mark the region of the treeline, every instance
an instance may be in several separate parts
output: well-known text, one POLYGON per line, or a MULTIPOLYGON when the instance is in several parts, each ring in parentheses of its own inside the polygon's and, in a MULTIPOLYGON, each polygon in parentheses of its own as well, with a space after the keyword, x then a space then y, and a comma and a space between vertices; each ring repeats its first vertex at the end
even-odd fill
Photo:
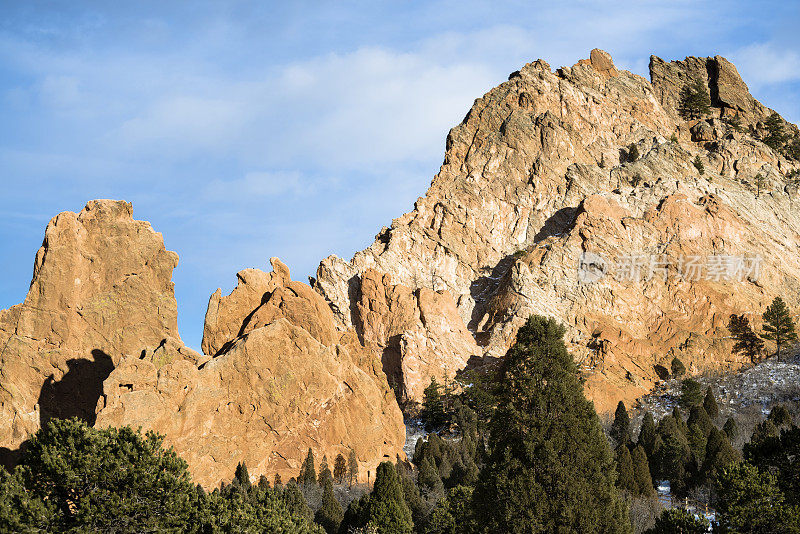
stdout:
MULTIPOLYGON (((78 421, 52 421, 31 439, 16 470, 0 473, 0 531, 19 532, 71 531, 90 532, 251 532, 351 534, 422 534, 566 532, 633 533, 629 506, 637 499, 654 499, 653 479, 667 478, 680 495, 702 484, 712 488, 719 532, 800 532, 798 516, 800 433, 785 410, 777 407, 757 429, 742 456, 730 446, 730 438, 737 428, 729 421, 718 429, 719 415, 713 395, 689 387, 684 394, 688 419, 678 410, 657 422, 647 415, 637 438, 633 440, 628 412, 620 404, 612 430, 615 454, 591 402, 585 398, 579 372, 563 341, 564 328, 553 320, 534 316, 520 329, 516 342, 498 366, 460 376, 458 387, 443 387, 433 382, 426 392, 421 414, 432 433, 417 442, 411 461, 384 462, 378 467, 372 489, 358 484, 358 464, 353 455, 317 462, 311 450, 297 475, 284 484, 279 477, 251 484, 246 465, 240 463, 231 482, 207 493, 192 482, 185 463, 153 433, 143 435, 130 429, 93 429, 78 421)), ((700 532, 708 526, 690 513, 673 510, 660 515, 651 532, 700 532)))

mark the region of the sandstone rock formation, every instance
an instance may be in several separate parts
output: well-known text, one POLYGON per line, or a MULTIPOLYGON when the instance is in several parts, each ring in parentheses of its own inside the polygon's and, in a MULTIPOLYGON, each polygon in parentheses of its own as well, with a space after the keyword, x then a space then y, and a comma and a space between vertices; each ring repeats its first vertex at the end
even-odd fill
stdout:
MULTIPOLYGON (((461 320, 454 320, 458 330, 467 325, 485 356, 501 356, 513 340, 517 327, 532 313, 555 316, 568 325, 568 343, 587 376, 587 389, 601 411, 611 409, 620 398, 630 402, 650 389, 657 379, 654 369, 679 354, 695 371, 741 364, 730 355, 730 340, 724 326, 730 313, 752 312, 756 324, 764 305, 778 293, 796 305, 800 271, 796 251, 800 238, 800 221, 791 202, 797 190, 790 178, 797 164, 758 141, 762 121, 773 112, 751 97, 734 66, 723 58, 693 58, 669 63, 651 58, 651 81, 614 67, 610 55, 595 49, 588 60, 554 71, 542 59, 527 65, 475 102, 465 119, 448 134, 444 163, 425 196, 408 212, 379 233, 374 243, 347 262, 331 255, 320 263, 314 288, 328 300, 341 328, 362 328, 363 287, 373 285, 374 272, 391 274, 393 282, 418 293, 424 288, 453 295, 461 320), (760 276, 743 276, 741 281, 703 274, 696 280, 676 276, 686 257, 714 263, 721 258, 762 258, 760 276), (710 90, 713 113, 701 120, 684 121, 677 110, 682 89, 697 79, 710 90), (668 275, 633 281, 614 278, 615 264, 631 256, 668 259, 668 275), (580 279, 579 267, 587 255, 597 255, 605 276, 593 283, 580 279), (746 132, 736 131, 727 121, 738 116, 746 132), (635 145, 640 158, 629 162, 630 145, 635 145), (704 167, 704 175, 692 164, 698 155, 704 167)), ((408 327, 405 305, 379 312, 396 337, 408 327)), ((425 375, 407 378, 402 390, 415 392, 430 379, 425 375)))
POLYGON ((24 303, 0 312, 0 449, 3 463, 12 464, 26 438, 50 417, 78 417, 97 425, 130 425, 165 434, 168 442, 186 459, 196 480, 209 488, 230 479, 238 462, 246 461, 253 475, 279 473, 286 479, 296 474, 308 448, 333 460, 337 453, 357 452, 363 479, 383 459, 392 459, 401 452, 405 437, 402 416, 373 351, 366 351, 353 332, 339 332, 327 303, 307 285, 290 281, 288 269, 275 259, 271 275, 252 269, 239 273, 239 284, 230 297, 213 296, 209 305, 203 347, 210 353, 204 356, 184 346, 177 332, 177 309, 171 277, 178 255, 165 250, 161 236, 146 222, 133 220, 130 203, 106 200, 89 202, 80 214, 65 212, 51 220, 35 262, 33 281, 24 303))
POLYGON ((366 479, 380 461, 396 458, 406 440, 402 416, 377 359, 371 351, 366 351, 353 332, 337 332, 332 313, 324 300, 307 285, 290 280, 288 268, 273 257, 271 274, 250 268, 238 274, 239 283, 229 296, 221 297, 219 290, 210 298, 203 339, 203 350, 215 356, 200 366, 178 358, 161 367, 135 356, 124 358, 103 384, 103 396, 98 405, 97 425, 105 426, 131 425, 159 431, 189 465, 196 481, 209 488, 229 479, 239 461, 245 461, 252 475, 280 473, 284 480, 297 475, 308 448, 312 448, 319 459, 326 454, 331 462, 341 452, 346 458, 352 448, 361 464, 360 477, 366 479))
MULTIPOLYGON (((146 222, 133 220, 131 204, 119 201, 97 200, 88 203, 79 214, 65 212, 53 218, 47 226, 44 241, 36 256, 32 283, 24 302, 0 313, 0 447, 13 451, 48 418, 77 416, 92 421, 103 381, 124 354, 153 353, 166 344, 181 344, 177 328, 177 309, 171 277, 178 255, 164 249, 162 237, 146 222)), ((185 350, 185 358, 199 357, 194 351, 185 350)))

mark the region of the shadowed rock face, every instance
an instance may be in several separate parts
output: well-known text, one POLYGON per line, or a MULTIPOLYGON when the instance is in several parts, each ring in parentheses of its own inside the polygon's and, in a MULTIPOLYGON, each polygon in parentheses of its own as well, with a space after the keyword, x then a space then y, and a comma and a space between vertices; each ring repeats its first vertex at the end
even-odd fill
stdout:
POLYGON ((36 256, 32 283, 24 303, 0 312, 0 446, 13 451, 49 417, 78 416, 90 422, 94 421, 96 405, 102 390, 102 382, 125 354, 139 354, 144 350, 153 350, 168 339, 180 343, 177 327, 177 309, 171 277, 178 255, 165 249, 161 235, 153 231, 149 223, 133 220, 131 204, 122 201, 98 200, 88 203, 80 213, 64 212, 52 219, 47 227, 43 243, 36 256))
MULTIPOLYGON (((587 390, 600 410, 611 410, 621 398, 629 402, 649 390, 657 379, 653 367, 680 355, 693 371, 739 365, 732 355, 724 326, 730 313, 755 312, 754 320, 777 293, 796 303, 800 272, 796 247, 800 240, 800 222, 793 205, 797 189, 786 181, 797 165, 757 140, 771 111, 753 98, 733 65, 723 58, 693 58, 669 63, 654 57, 651 61, 651 81, 615 68, 609 54, 595 49, 587 60, 554 71, 542 59, 524 66, 507 81, 477 100, 463 121, 449 132, 443 166, 412 210, 381 231, 373 244, 347 262, 333 255, 321 261, 314 288, 329 301, 341 328, 365 329, 363 287, 371 285, 376 273, 385 273, 412 294, 423 288, 452 295, 460 318, 450 321, 456 331, 468 326, 483 355, 501 357, 530 313, 555 316, 568 326, 567 343, 587 376, 587 390), (595 253, 609 262, 632 255, 668 255, 673 264, 688 256, 762 256, 761 277, 738 282, 721 279, 678 280, 674 275, 630 282, 608 276, 593 284, 581 284, 577 271, 583 253, 595 253), (713 112, 702 120, 684 121, 677 110, 683 88, 697 80, 710 90, 713 112), (736 115, 749 134, 735 131, 724 122, 736 115), (628 162, 629 145, 635 144, 640 157, 628 162), (702 176, 692 163, 699 157, 705 172, 702 176), (758 174, 767 185, 757 194, 758 174)), ((406 305, 380 307, 380 322, 367 312, 368 324, 384 323, 395 338, 416 329, 406 305)), ((403 358, 395 357, 388 374, 402 378, 401 390, 417 397, 431 377, 424 372, 414 377, 403 372, 402 361, 412 353, 407 350, 403 358)), ((384 355, 391 342, 375 349, 384 355)))
POLYGON ((288 268, 273 257, 271 274, 251 268, 238 274, 239 283, 229 296, 221 296, 218 290, 211 298, 205 324, 203 347, 214 356, 198 366, 178 357, 160 367, 136 357, 124 358, 103 384, 104 397, 98 405, 97 424, 103 426, 131 425, 159 431, 189 465, 195 480, 207 487, 218 486, 221 481, 229 480, 238 462, 245 461, 253 475, 280 473, 284 480, 297 476, 308 448, 331 459, 354 450, 361 464, 361 476, 365 479, 381 461, 395 458, 406 440, 402 416, 381 368, 380 360, 362 346, 353 332, 337 332, 331 311, 323 299, 307 285, 290 280, 288 268))
POLYGON ((211 355, 201 355, 183 345, 177 333, 177 310, 171 277, 178 255, 165 250, 162 239, 146 222, 133 220, 129 203, 105 200, 89 202, 81 214, 61 213, 50 222, 35 264, 33 281, 25 303, 0 312, 0 462, 13 464, 26 438, 50 418, 79 417, 97 426, 128 425, 158 432, 185 458, 195 479, 209 488, 230 479, 237 463, 245 460, 255 474, 295 476, 308 447, 331 458, 355 449, 364 478, 381 460, 394 458, 402 449, 405 435, 401 414, 380 367, 380 361, 362 347, 355 334, 338 332, 326 301, 306 285, 291 281, 286 267, 275 259, 271 275, 253 269, 239 273, 240 284, 231 296, 211 298, 203 345, 211 355))

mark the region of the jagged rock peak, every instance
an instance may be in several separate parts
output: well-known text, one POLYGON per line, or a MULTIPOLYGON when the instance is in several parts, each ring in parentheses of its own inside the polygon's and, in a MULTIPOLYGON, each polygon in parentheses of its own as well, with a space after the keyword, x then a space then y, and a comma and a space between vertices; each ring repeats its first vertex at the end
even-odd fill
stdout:
MULTIPOLYGON (((552 71, 543 59, 528 64, 475 102, 462 122, 448 133, 444 161, 425 196, 378 234, 374 243, 347 262, 332 255, 321 262, 314 287, 329 303, 341 328, 361 328, 364 280, 368 272, 391 274, 392 282, 415 291, 421 287, 451 295, 461 320, 456 327, 467 326, 484 356, 501 356, 513 339, 517 328, 531 312, 556 317, 568 325, 568 343, 587 374, 587 388, 601 409, 612 408, 621 397, 629 401, 648 391, 658 378, 652 369, 678 353, 697 370, 737 365, 725 341, 724 322, 730 313, 757 308, 773 295, 796 284, 800 269, 794 260, 775 261, 775 246, 787 257, 794 258, 793 243, 800 241, 800 222, 790 204, 798 192, 789 177, 799 166, 760 141, 759 126, 772 111, 752 98, 734 66, 720 57, 666 63, 655 57, 651 62, 652 82, 615 67, 610 55, 595 49, 587 60, 552 71), (721 281, 668 281, 626 285, 608 277, 594 286, 581 284, 577 275, 582 253, 598 253, 611 260, 629 254, 649 254, 655 252, 678 256, 750 254, 765 258, 762 282, 746 281, 737 286, 721 281), (712 113, 703 119, 685 120, 677 109, 683 89, 697 78, 712 92, 712 113), (735 130, 727 121, 734 114, 754 123, 753 129, 735 130)), ((423 374, 414 380, 423 383, 430 378, 423 374)))

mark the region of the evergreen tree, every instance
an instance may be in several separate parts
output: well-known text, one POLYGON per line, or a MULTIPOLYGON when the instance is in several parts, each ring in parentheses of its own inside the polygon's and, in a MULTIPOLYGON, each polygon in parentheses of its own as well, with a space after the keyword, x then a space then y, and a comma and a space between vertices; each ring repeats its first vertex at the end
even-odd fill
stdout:
POLYGON ((700 80, 696 80, 693 84, 685 86, 681 94, 681 104, 680 111, 683 116, 690 119, 702 117, 710 112, 710 99, 708 91, 705 86, 700 80))
POLYGON ((705 411, 712 421, 715 421, 719 418, 720 414, 719 408, 713 393, 711 386, 708 386, 703 403, 703 407, 705 411))
POLYGON ((764 123, 767 133, 762 140, 767 145, 775 150, 781 150, 789 139, 789 137, 785 132, 783 121, 777 113, 772 113, 765 121, 764 123))
POLYGON ((688 434, 688 425, 686 421, 684 421, 682 414, 679 407, 675 406, 673 409, 671 416, 673 417, 677 426, 681 433, 685 436, 688 434))
POLYGON ((490 423, 489 454, 473 497, 478 526, 482 532, 526 533, 534 531, 629 532, 631 528, 624 505, 615 489, 612 455, 592 403, 585 399, 577 368, 563 341, 564 328, 551 319, 534 316, 518 332, 516 343, 508 352, 502 364, 500 376, 503 386, 494 415, 490 423))
POLYGON ((757 363, 760 359, 764 348, 764 343, 762 339, 758 337, 752 329, 747 318, 744 314, 740 315, 732 314, 729 319, 728 328, 732 335, 735 341, 732 351, 737 354, 742 354, 748 357, 753 364, 757 363))
POLYGON ((320 469, 318 477, 318 484, 323 487, 326 481, 329 480, 332 484, 333 480, 333 476, 328 466, 327 458, 324 454, 321 464, 320 462, 320 469))
POLYGON ((302 465, 297 481, 300 486, 311 486, 317 484, 317 479, 315 465, 315 461, 313 452, 310 447, 308 450, 307 456, 302 465))
POLYGON ((420 413, 420 417, 425 426, 426 430, 431 431, 444 425, 447 421, 447 417, 444 406, 444 402, 440 391, 440 387, 435 378, 432 378, 430 384, 424 389, 424 396, 423 405, 420 413))
POLYGON ((792 341, 797 341, 794 322, 791 317, 789 309, 780 297, 775 297, 772 303, 763 314, 764 326, 763 324, 764 334, 761 335, 766 339, 773 340, 776 344, 776 352, 777 360, 780 361, 781 347, 792 341))
POLYGON ((376 474, 375 484, 372 492, 369 497, 366 512, 366 525, 375 528, 378 534, 411 534, 413 530, 413 522, 411 512, 405 502, 398 474, 391 462, 383 462, 378 467, 376 474))
POLYGON ((648 456, 652 455, 655 444, 656 436, 656 427, 654 419, 651 413, 649 411, 644 414, 641 426, 638 440, 638 444, 643 447, 648 456))
POLYGON ((694 159, 693 164, 701 176, 705 173, 704 165, 698 154, 694 159))
POLYGON ((786 505, 784 496, 778 487, 774 476, 769 473, 760 473, 757 468, 744 461, 730 465, 720 471, 715 486, 717 495, 716 508, 717 525, 714 530, 724 533, 751 533, 764 534, 796 532, 800 529, 799 514, 786 505))
POLYGON ((739 461, 739 454, 734 450, 728 437, 724 432, 712 427, 712 429, 707 440, 706 453, 702 466, 702 472, 703 478, 706 482, 710 482, 714 481, 721 470, 731 464, 739 461))
POLYGON ((630 431, 630 419, 623 401, 619 401, 615 413, 615 418, 610 431, 610 436, 617 445, 626 445, 631 440, 630 431))
POLYGON ((686 370, 684 365, 682 361, 676 356, 671 360, 671 372, 673 377, 679 377, 684 375, 686 370))
POLYGON ((429 495, 441 496, 444 492, 444 486, 441 478, 433 460, 429 457, 425 457, 419 466, 419 470, 417 476, 417 483, 421 489, 429 495))
POLYGON ((245 462, 239 462, 235 471, 234 477, 237 482, 241 487, 246 488, 250 488, 251 484, 248 471, 245 462))
POLYGON ((616 459, 617 477, 616 484, 621 490, 625 490, 632 494, 636 494, 637 490, 634 471, 633 461, 628 447, 624 445, 620 445, 617 449, 616 459))
POLYGON ((333 486, 330 478, 325 478, 323 482, 323 488, 322 505, 315 515, 315 522, 322 526, 327 534, 333 534, 337 532, 344 515, 343 511, 333 492, 333 486))
POLYGON ((674 416, 670 415, 665 417, 659 422, 657 443, 653 455, 656 475, 660 479, 669 479, 673 493, 680 495, 686 490, 687 468, 691 454, 689 443, 686 436, 679 428, 674 416))
POLYGON ((782 427, 786 427, 792 424, 792 420, 791 415, 786 407, 786 406, 779 404, 774 406, 771 410, 769 414, 768 419, 774 423, 776 427, 780 428, 782 427))
POLYGON ((690 512, 681 508, 665 509, 657 519, 655 525, 650 529, 645 532, 645 534, 706 534, 709 530, 709 524, 708 520, 701 516, 696 516, 690 512))
POLYGON ((358 464, 355 452, 351 449, 348 460, 348 473, 349 485, 352 487, 353 484, 358 482, 358 472, 359 474, 358 464))
POLYGON ((281 477, 279 473, 276 473, 274 476, 273 487, 278 488, 283 486, 281 477))
POLYGON ((470 507, 473 489, 467 486, 458 486, 448 491, 447 497, 439 502, 433 511, 430 519, 425 529, 425 534, 459 534, 471 531, 471 519, 472 511, 470 507))
POLYGON ((337 484, 342 484, 346 475, 347 471, 347 466, 346 461, 343 455, 340 452, 335 459, 334 464, 333 477, 337 484))
POLYGON ((731 442, 737 437, 738 433, 738 426, 736 422, 733 417, 729 417, 726 421, 723 427, 723 430, 728 437, 731 442))
MULTIPOLYGON (((755 436, 751 442, 745 445, 745 458, 762 472, 767 472, 775 474, 780 488, 789 502, 795 505, 800 505, 800 444, 800 428, 794 425, 777 435, 767 435, 755 436)), ((772 421, 767 422, 772 425, 772 421)))
POLYGON ((634 478, 636 486, 636 494, 646 496, 652 496, 656 493, 653 484, 647 455, 642 445, 637 445, 631 454, 632 458, 634 474, 634 478))
POLYGON ((703 392, 701 384, 693 379, 688 378, 682 381, 680 402, 681 406, 688 409, 701 404, 703 400, 703 392))

